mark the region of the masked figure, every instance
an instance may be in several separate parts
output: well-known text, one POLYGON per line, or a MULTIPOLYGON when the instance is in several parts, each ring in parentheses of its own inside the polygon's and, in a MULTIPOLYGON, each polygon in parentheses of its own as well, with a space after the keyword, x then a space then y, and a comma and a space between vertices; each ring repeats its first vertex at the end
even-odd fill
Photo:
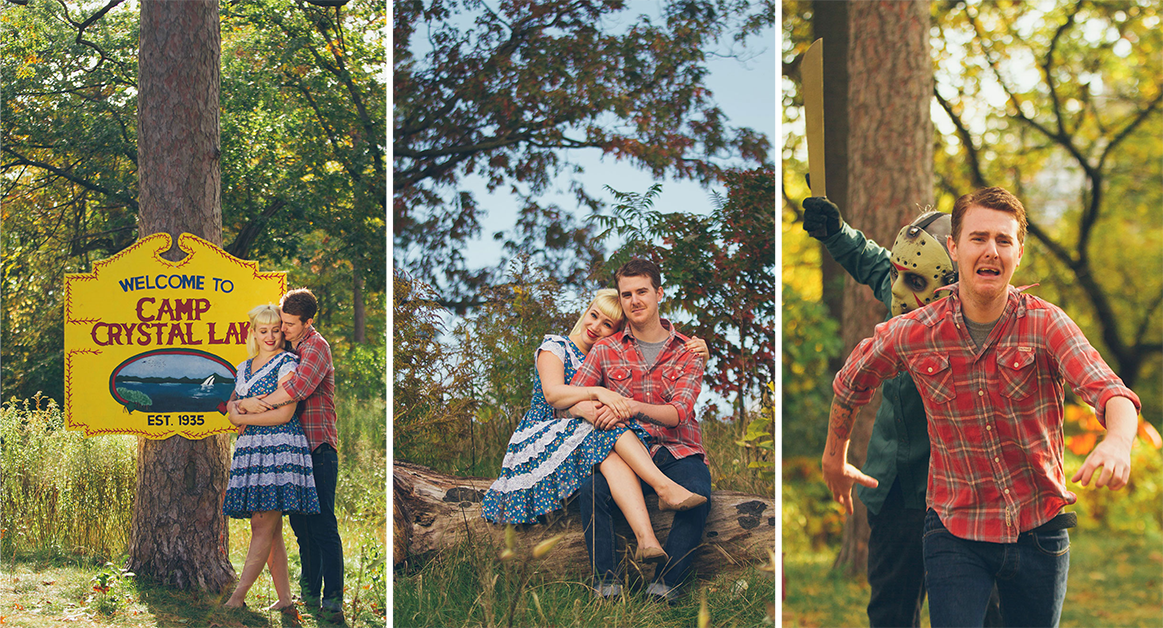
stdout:
POLYGON ((957 282, 957 271, 946 247, 946 237, 951 234, 951 220, 949 215, 941 212, 932 211, 924 214, 900 230, 892 248, 890 276, 892 284, 891 315, 896 316, 924 306, 941 296, 937 292, 938 288, 957 282))

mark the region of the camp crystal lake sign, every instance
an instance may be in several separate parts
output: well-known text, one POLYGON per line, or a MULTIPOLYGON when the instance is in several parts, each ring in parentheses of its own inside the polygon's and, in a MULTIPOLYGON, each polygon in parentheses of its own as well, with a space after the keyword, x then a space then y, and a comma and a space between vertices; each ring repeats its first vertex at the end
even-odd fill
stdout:
POLYGON ((84 431, 86 436, 101 434, 133 434, 156 440, 178 435, 194 440, 235 430, 226 417, 226 404, 234 388, 235 366, 247 358, 248 311, 259 304, 277 303, 286 289, 285 272, 258 272, 258 263, 235 258, 209 242, 184 232, 177 244, 188 255, 175 263, 160 256, 171 247, 170 234, 158 233, 142 239, 109 259, 95 262, 91 273, 65 275, 65 408, 67 428, 84 431))

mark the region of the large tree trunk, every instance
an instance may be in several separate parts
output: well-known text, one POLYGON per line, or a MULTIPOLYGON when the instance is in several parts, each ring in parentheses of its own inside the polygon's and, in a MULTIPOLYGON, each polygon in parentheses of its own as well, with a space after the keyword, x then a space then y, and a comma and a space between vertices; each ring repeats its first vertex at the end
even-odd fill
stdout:
MULTIPOLYGON (((393 473, 394 515, 393 563, 398 566, 434 551, 451 549, 467 538, 474 543, 489 543, 498 548, 503 547, 504 526, 489 523, 481 518, 481 499, 493 479, 448 476, 423 466, 395 460, 393 473)), ((745 566, 769 562, 775 547, 775 511, 773 498, 730 491, 715 491, 712 496, 712 508, 707 521, 704 539, 693 564, 701 576, 708 577, 745 566)), ((540 541, 558 534, 566 536, 538 566, 540 571, 586 577, 591 573, 577 501, 572 499, 563 512, 554 513, 547 525, 519 526, 518 555, 523 557, 540 541)), ((657 498, 651 495, 646 498, 652 526, 664 545, 673 514, 657 511, 657 498)), ((619 537, 632 539, 633 535, 623 519, 616 517, 615 532, 619 537)))
MULTIPOLYGON (((899 228, 917 215, 918 209, 933 204, 933 136, 930 112, 933 78, 929 47, 930 13, 927 1, 846 3, 848 12, 847 87, 847 152, 846 185, 847 205, 840 205, 848 222, 885 247, 891 247, 899 228)), ((845 282, 842 329, 846 355, 883 320, 887 312, 868 289, 858 285, 849 277, 845 282)), ((852 573, 864 573, 867 563, 868 516, 862 504, 856 499, 856 513, 846 522, 844 542, 836 564, 852 573)), ((849 461, 858 466, 863 465, 876 408, 880 402, 879 394, 861 412, 854 427, 849 461)), ((829 2, 812 5, 827 12, 829 2)))
MULTIPOLYGON (((176 260, 182 255, 176 247, 178 234, 188 232, 222 246, 219 158, 219 110, 220 42, 217 0, 142 0, 139 64, 139 237, 165 231, 173 235, 174 247, 165 257, 176 260)), ((227 521, 220 507, 229 476, 229 436, 220 435, 194 441, 177 436, 161 441, 139 439, 137 489, 130 548, 130 569, 143 577, 170 586, 219 592, 234 581, 234 572, 227 555, 227 521)))

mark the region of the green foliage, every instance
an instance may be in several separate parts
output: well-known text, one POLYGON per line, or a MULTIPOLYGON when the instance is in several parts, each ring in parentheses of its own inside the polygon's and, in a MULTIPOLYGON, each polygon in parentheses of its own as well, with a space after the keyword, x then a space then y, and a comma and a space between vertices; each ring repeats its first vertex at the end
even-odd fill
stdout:
POLYGON ((844 514, 824 482, 818 456, 810 457, 798 456, 793 458, 785 457, 782 462, 782 536, 784 553, 790 555, 819 551, 838 546, 843 534, 844 514))
POLYGON ((774 383, 769 382, 764 392, 760 409, 748 423, 743 438, 737 443, 753 456, 753 460, 748 463, 748 468, 757 469, 760 479, 769 482, 774 482, 775 446, 775 424, 774 383))
POLYGON ((90 598, 93 608, 103 615, 110 616, 115 614, 122 606, 123 595, 122 590, 127 588, 132 589, 133 578, 137 575, 124 568, 118 567, 111 562, 106 562, 102 568, 92 579, 95 595, 90 598))
POLYGON ((393 323, 393 397, 394 458, 435 466, 461 448, 469 439, 469 427, 474 411, 473 402, 460 396, 460 391, 468 390, 471 383, 468 367, 460 362, 455 352, 443 343, 441 336, 447 331, 443 318, 448 312, 436 303, 436 296, 430 286, 402 275, 397 269, 394 282, 393 323))
POLYGON ((843 348, 838 322, 828 316, 825 306, 818 301, 807 300, 786 283, 783 288, 784 336, 782 346, 783 393, 782 398, 782 450, 784 458, 798 455, 815 456, 823 451, 832 396, 832 374, 828 366, 829 360, 839 355, 843 348))
POLYGON ((469 370, 468 387, 463 394, 476 402, 471 464, 471 473, 483 471, 485 475, 498 474, 508 439, 530 406, 535 368, 534 353, 546 334, 568 334, 587 303, 565 310, 560 288, 525 256, 520 256, 510 263, 507 283, 485 290, 482 295, 485 302, 456 326, 452 336, 459 340, 458 350, 463 367, 469 370))
POLYGON ((127 551, 136 481, 136 438, 126 436, 103 436, 84 438, 81 432, 64 430, 64 416, 54 401, 37 396, 30 400, 19 401, 12 399, 0 407, 0 434, 4 440, 0 508, 0 526, 4 531, 0 541, 0 555, 26 555, 59 556, 64 555, 90 556, 108 560, 127 551))

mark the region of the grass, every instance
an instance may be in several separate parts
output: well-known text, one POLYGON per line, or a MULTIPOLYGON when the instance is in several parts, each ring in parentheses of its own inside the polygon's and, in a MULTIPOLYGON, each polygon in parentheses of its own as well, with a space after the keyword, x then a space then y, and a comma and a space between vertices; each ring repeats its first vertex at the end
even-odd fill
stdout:
POLYGON ((580 575, 575 579, 548 577, 537 571, 535 562, 518 559, 510 562, 500 561, 498 548, 465 544, 407 573, 397 573, 393 585, 393 625, 398 628, 472 626, 632 626, 687 627, 696 625, 702 597, 705 596, 712 626, 769 626, 774 612, 772 574, 755 569, 695 583, 690 594, 673 607, 658 603, 637 590, 617 601, 596 601, 587 583, 588 577, 580 575), (527 586, 521 587, 522 575, 529 577, 527 586))
MULTIPOLYGON (((1140 534, 1088 531, 1071 533, 1071 561, 1067 592, 1060 623, 1063 628, 1103 626, 1109 628, 1158 627, 1163 609, 1163 537, 1157 533, 1140 534)), ((788 628, 867 626, 866 608, 870 589, 864 577, 849 579, 830 569, 836 552, 829 550, 821 552, 808 552, 784 557, 787 583, 782 613, 783 627, 788 628)), ((929 626, 927 603, 922 612, 922 626, 929 626)))
MULTIPOLYGON (((0 626, 43 626, 60 624, 138 626, 281 626, 287 619, 276 614, 251 611, 225 611, 217 606, 226 597, 154 587, 133 578, 117 578, 128 548, 135 479, 136 438, 112 436, 84 439, 79 432, 64 431, 60 410, 49 399, 7 403, 0 412, 0 427, 4 437, 0 531, 0 626), (104 574, 115 583, 106 593, 94 591, 94 578, 104 574)), ((336 503, 345 560, 345 613, 349 627, 386 625, 386 458, 383 402, 339 398, 340 470, 336 503)), ((240 571, 249 542, 249 521, 231 519, 228 551, 236 572, 240 571)), ((248 594, 250 608, 263 609, 276 599, 268 574, 264 574, 248 594)), ((283 527, 291 563, 292 589, 299 571, 297 545, 289 525, 283 527)), ((316 626, 314 618, 308 613, 301 625, 316 626)))

